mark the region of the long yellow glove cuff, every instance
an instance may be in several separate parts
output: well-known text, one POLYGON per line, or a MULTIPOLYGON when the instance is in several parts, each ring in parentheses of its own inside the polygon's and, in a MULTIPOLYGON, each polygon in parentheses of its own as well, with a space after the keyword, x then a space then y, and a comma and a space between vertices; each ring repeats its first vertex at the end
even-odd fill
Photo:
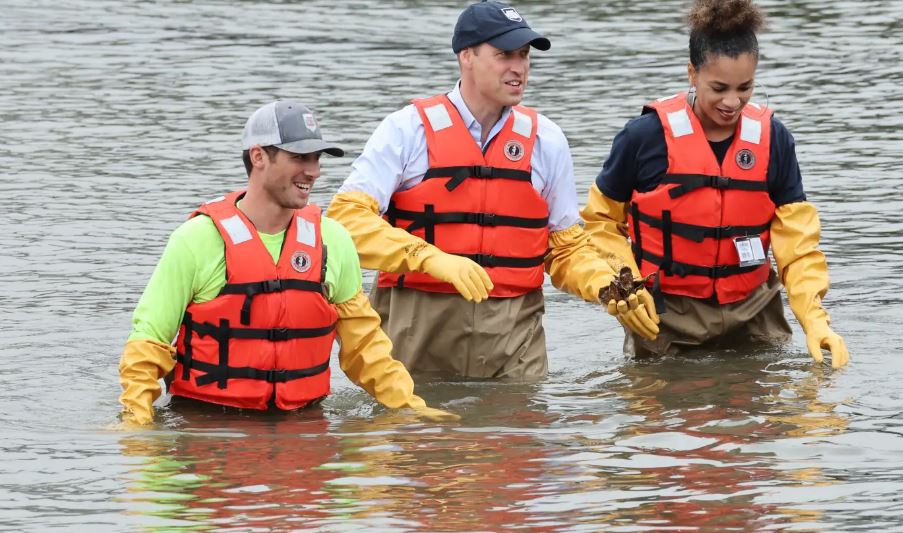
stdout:
POLYGON ((123 391, 119 399, 123 407, 123 419, 139 425, 150 424, 153 420, 153 401, 161 395, 161 389, 158 380, 167 375, 175 365, 175 350, 173 346, 146 339, 129 341, 125 346, 119 363, 120 381, 123 391))
POLYGON ((358 250, 362 267, 396 273, 415 271, 428 273, 436 278, 452 284, 466 300, 479 302, 486 299, 493 285, 486 271, 472 260, 447 253, 402 229, 393 227, 380 217, 378 203, 370 195, 357 191, 336 194, 326 214, 341 223, 350 233, 358 250))
POLYGON ((634 277, 640 277, 639 269, 636 263, 628 240, 627 223, 627 202, 619 202, 605 196, 594 183, 589 192, 587 204, 580 213, 585 223, 585 230, 589 237, 591 242, 614 267, 617 272, 623 266, 628 266, 632 269, 634 277))
POLYGON ((549 250, 545 258, 545 267, 550 276, 554 286, 580 297, 589 302, 599 303, 599 290, 608 285, 615 274, 612 266, 601 256, 599 251, 590 243, 589 236, 579 225, 575 224, 569 228, 551 233, 549 239, 549 250))
POLYGON ((816 208, 809 202, 797 202, 777 207, 771 226, 771 243, 781 280, 786 288, 791 309, 806 333, 809 350, 813 358, 820 363, 823 359, 821 348, 829 348, 832 353, 832 366, 838 367, 847 363, 849 355, 842 338, 830 329, 830 317, 820 303, 829 288, 829 280, 827 264, 824 254, 818 249, 820 234, 820 224, 816 208))
POLYGON ((364 389, 383 405, 392 408, 406 407, 415 409, 419 415, 432 420, 457 420, 458 416, 441 410, 428 407, 423 399, 413 393, 414 385, 412 378, 403 364, 391 357, 392 343, 380 327, 380 318, 363 292, 358 292, 353 298, 336 306, 339 317, 336 328, 340 343, 339 361, 342 369, 351 381, 364 389))

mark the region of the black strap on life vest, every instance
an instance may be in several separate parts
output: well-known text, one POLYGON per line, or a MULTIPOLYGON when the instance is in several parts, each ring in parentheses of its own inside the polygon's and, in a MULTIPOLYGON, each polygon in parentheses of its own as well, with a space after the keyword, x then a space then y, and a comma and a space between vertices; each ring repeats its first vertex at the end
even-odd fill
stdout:
MULTIPOLYGON (((254 377, 239 368, 229 366, 229 339, 255 339, 276 342, 299 338, 313 338, 327 335, 335 329, 335 323, 319 328, 232 328, 228 319, 221 319, 218 325, 208 322, 199 323, 192 320, 190 314, 186 313, 185 323, 186 329, 192 331, 201 337, 210 336, 216 339, 219 348, 217 364, 198 361, 191 357, 191 344, 186 344, 186 353, 177 355, 183 364, 183 379, 189 379, 188 372, 192 367, 206 372, 205 376, 197 377, 196 382, 199 386, 217 381, 220 389, 226 389, 228 378, 245 377, 251 379, 265 379, 265 377, 254 377)), ((288 379, 297 379, 318 373, 304 375, 313 369, 286 371, 295 376, 288 379)), ((268 371, 252 369, 262 376, 268 371)), ((186 341, 191 339, 186 336, 186 341)))
POLYGON ((226 367, 224 373, 219 365, 195 360, 187 364, 182 354, 177 354, 177 358, 185 368, 191 367, 205 373, 195 379, 197 386, 201 386, 226 379, 255 379, 262 380, 272 383, 282 383, 298 379, 314 376, 325 372, 329 367, 329 361, 312 367, 299 369, 278 369, 264 370, 251 367, 226 367))
POLYGON ((545 255, 530 257, 516 257, 500 256, 485 254, 454 254, 469 259, 484 267, 498 267, 521 268, 529 268, 538 266, 543 264, 545 255))
MULTIPOLYGON (((671 275, 683 277, 690 275, 702 276, 717 279, 750 272, 754 271, 762 266, 757 265, 742 267, 738 265, 719 265, 708 267, 678 262, 672 260, 670 265, 671 275)), ((663 257, 653 254, 646 250, 639 249, 635 244, 633 249, 638 261, 644 260, 660 267, 664 261, 663 257)))
POLYGON ((192 360, 193 350, 192 344, 193 326, 192 318, 190 313, 186 312, 183 319, 184 329, 183 341, 184 349, 184 359, 182 375, 182 380, 188 380, 190 377, 190 369, 192 360))
POLYGON ((661 184, 676 184, 680 185, 669 190, 670 197, 674 199, 700 188, 705 187, 711 187, 721 190, 768 191, 767 182, 763 181, 742 180, 723 176, 715 176, 699 174, 666 174, 662 177, 661 184))
MULTIPOLYGON (((671 233, 696 242, 701 242, 706 238, 724 239, 739 236, 759 235, 770 228, 770 223, 754 226, 725 226, 711 227, 675 222, 671 220, 671 233)), ((664 224, 662 219, 634 210, 632 214, 634 218, 635 233, 639 234, 636 221, 640 221, 652 227, 662 230, 664 224)))
MULTIPOLYGON (((274 293, 289 290, 298 290, 314 292, 325 294, 323 283, 305 280, 287 279, 275 279, 256 282, 226 284, 219 294, 244 294, 245 298, 241 310, 240 322, 245 325, 250 324, 251 305, 253 297, 258 294, 274 293)), ((324 248, 323 263, 324 267, 321 274, 325 280, 325 246, 324 248)))
POLYGON ((477 166, 463 166, 441 167, 430 168, 424 175, 423 180, 442 177, 452 178, 444 185, 448 191, 452 191, 460 185, 466 178, 491 179, 505 179, 530 182, 532 178, 530 171, 475 165, 477 166))
POLYGON ((472 224, 484 227, 499 227, 497 226, 537 229, 546 228, 548 224, 548 217, 532 218, 501 215, 490 213, 458 212, 435 212, 434 205, 430 204, 425 205, 423 212, 398 209, 391 203, 387 213, 391 224, 399 219, 412 220, 411 224, 403 228, 410 233, 423 228, 426 242, 435 244, 435 226, 439 224, 472 224))

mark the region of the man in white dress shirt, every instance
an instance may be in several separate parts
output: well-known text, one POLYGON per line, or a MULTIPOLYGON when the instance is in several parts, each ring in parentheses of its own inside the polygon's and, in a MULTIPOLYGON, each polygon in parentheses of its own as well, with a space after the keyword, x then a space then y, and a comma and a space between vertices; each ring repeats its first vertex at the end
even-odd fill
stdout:
MULTIPOLYGON (((528 79, 531 48, 549 50, 549 40, 532 30, 517 10, 493 0, 467 6, 456 23, 452 44, 460 66, 460 81, 446 94, 418 100, 385 118, 375 131, 328 209, 328 215, 343 224, 353 236, 363 267, 381 271, 370 298, 395 346, 395 356, 414 374, 530 381, 546 376, 547 360, 542 317, 544 310, 542 291, 543 271, 548 272, 555 286, 591 302, 599 302, 600 291, 610 283, 615 272, 590 243, 580 224, 571 154, 563 131, 546 117, 520 105, 528 79)), ((641 336, 655 338, 658 320, 649 292, 642 290, 625 300, 604 302, 610 314, 641 336)))

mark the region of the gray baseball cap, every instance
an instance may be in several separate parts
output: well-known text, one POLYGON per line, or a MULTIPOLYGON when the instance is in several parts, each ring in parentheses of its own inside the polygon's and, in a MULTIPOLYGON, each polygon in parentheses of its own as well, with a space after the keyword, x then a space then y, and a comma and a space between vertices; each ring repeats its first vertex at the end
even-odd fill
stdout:
POLYGON ((344 155, 344 150, 332 143, 323 140, 321 131, 312 111, 307 107, 294 101, 280 100, 265 105, 256 110, 247 121, 242 134, 242 150, 248 150, 252 145, 271 146, 293 153, 304 154, 323 152, 333 156, 340 157, 344 155))

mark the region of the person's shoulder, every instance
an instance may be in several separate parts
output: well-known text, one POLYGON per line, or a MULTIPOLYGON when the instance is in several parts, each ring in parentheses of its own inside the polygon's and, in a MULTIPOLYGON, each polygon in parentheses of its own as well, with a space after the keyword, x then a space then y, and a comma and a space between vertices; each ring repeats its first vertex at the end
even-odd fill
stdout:
POLYGON ((656 112, 647 112, 631 119, 625 124, 624 129, 631 138, 642 139, 652 136, 661 136, 664 132, 661 120, 656 112))
POLYGON ((568 148, 568 141, 564 132, 560 126, 551 119, 544 115, 537 112, 537 138, 548 148, 553 149, 557 147, 568 148))
POLYGON ((771 137, 773 145, 790 146, 796 145, 792 134, 783 122, 772 114, 771 119, 771 137))
POLYGON ((323 242, 328 245, 345 246, 353 246, 353 242, 350 234, 346 228, 339 222, 322 214, 321 219, 321 231, 323 238, 323 242))
POLYGON ((190 218, 178 226, 171 234, 171 240, 176 240, 184 242, 189 245, 208 241, 213 238, 219 237, 219 232, 211 218, 205 215, 199 215, 190 218))

